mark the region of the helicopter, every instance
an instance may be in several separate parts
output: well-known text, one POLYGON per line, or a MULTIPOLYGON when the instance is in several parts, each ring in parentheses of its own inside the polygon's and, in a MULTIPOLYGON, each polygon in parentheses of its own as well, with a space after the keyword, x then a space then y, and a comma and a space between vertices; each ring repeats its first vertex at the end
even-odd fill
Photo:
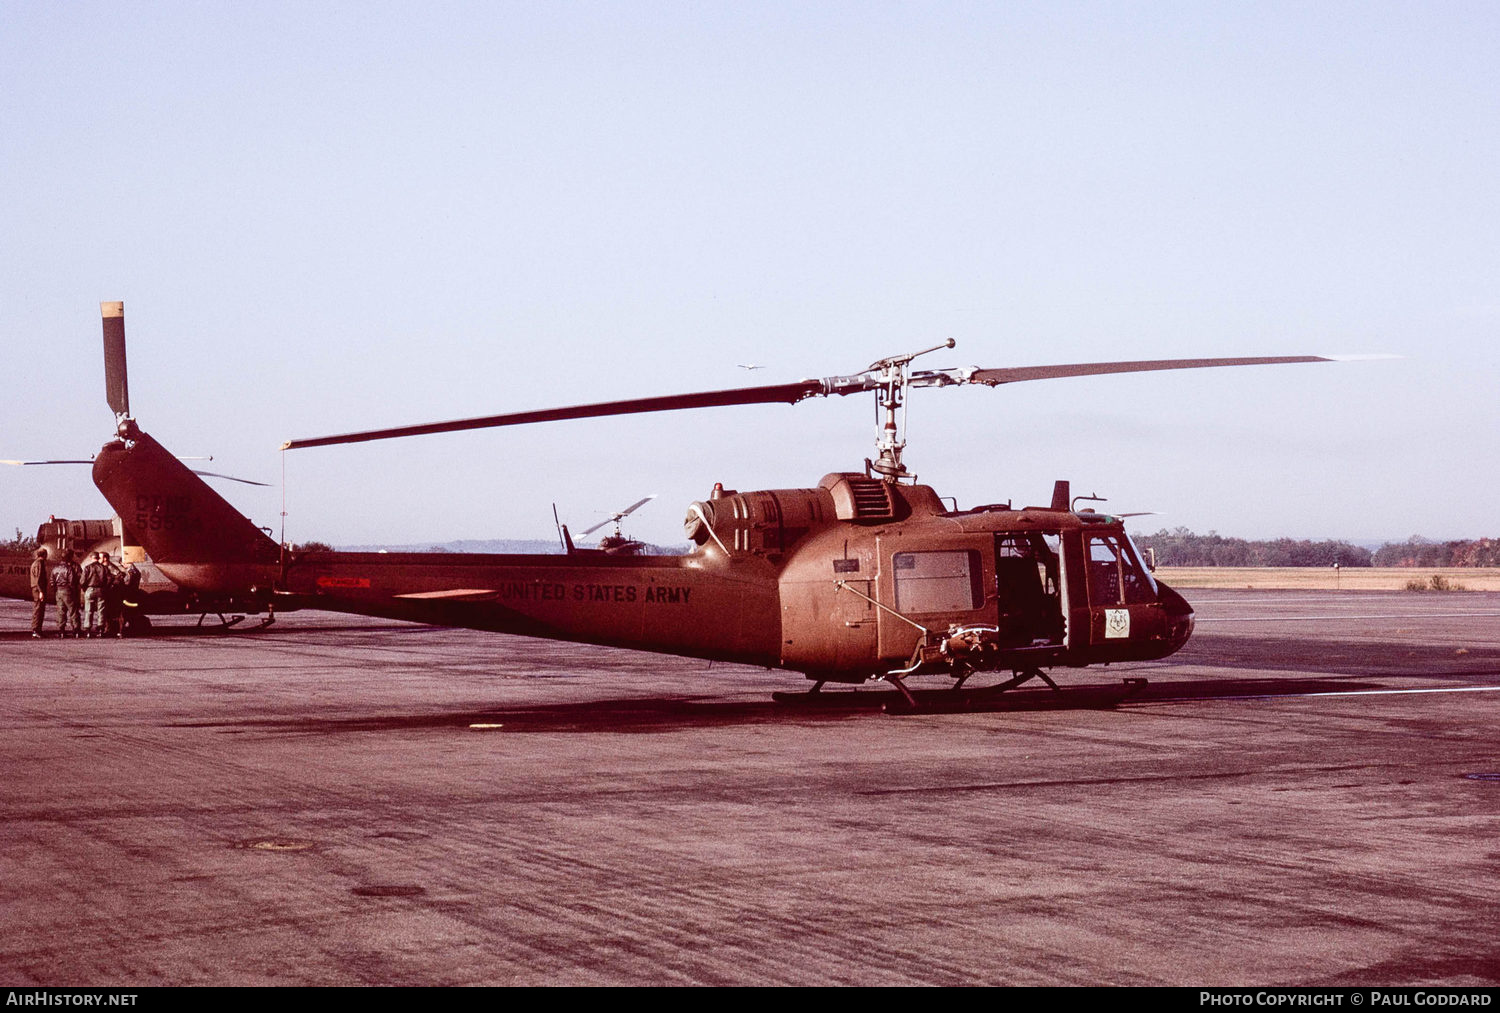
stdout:
POLYGON ((654 492, 581 532, 584 538, 613 522, 614 528, 612 533, 602 536, 595 549, 581 549, 575 546, 566 525, 558 524, 565 552, 571 554, 586 552, 598 552, 614 555, 641 555, 647 548, 644 542, 624 536, 622 532, 622 522, 625 517, 656 498, 654 492))
POLYGON ((676 556, 624 555, 569 547, 563 555, 299 552, 280 546, 147 434, 130 415, 125 383, 123 303, 103 303, 107 398, 116 415, 116 435, 95 457, 93 480, 163 570, 182 587, 207 592, 236 586, 311 608, 754 665, 802 673, 814 683, 807 697, 831 683, 856 685, 880 679, 897 689, 905 710, 919 708, 907 680, 928 675, 950 679, 955 690, 976 672, 1008 673, 996 693, 1038 678, 1057 691, 1049 669, 1164 658, 1182 648, 1194 629, 1194 609, 1148 569, 1119 516, 1074 507, 1068 481, 1058 481, 1046 505, 989 504, 950 510, 931 486, 917 483, 904 464, 901 412, 912 389, 1186 368, 1323 362, 1351 358, 1313 355, 1102 362, 1007 368, 912 369, 912 360, 956 342, 880 359, 859 373, 754 387, 687 393, 514 413, 286 441, 283 451, 520 424, 873 393, 877 402, 877 454, 859 470, 830 472, 813 487, 741 492, 715 484, 707 498, 688 506, 684 528, 691 549, 676 556))
MULTIPOLYGON (((35 548, 45 548, 50 566, 70 554, 78 560, 102 551, 123 565, 136 567, 138 582, 124 603, 123 616, 132 635, 143 635, 151 630, 150 616, 197 615, 200 628, 211 614, 217 616, 220 630, 237 627, 251 614, 265 613, 258 624, 240 629, 260 629, 275 622, 275 608, 267 595, 251 594, 248 588, 218 588, 202 592, 180 588, 160 571, 119 516, 106 519, 70 520, 53 515, 39 526, 34 540, 35 548)), ((0 553, 0 597, 31 600, 29 573, 33 551, 0 553)), ((14 466, 92 465, 93 459, 0 460, 0 464, 14 466)), ((194 466, 191 474, 263 487, 266 483, 210 471, 194 466)), ((209 457, 178 457, 185 461, 213 460, 209 457)), ((284 610, 292 605, 282 602, 284 610)))
MULTIPOLYGON (((140 579, 123 601, 122 617, 131 636, 147 635, 152 629, 151 616, 197 616, 201 628, 210 615, 217 616, 221 630, 235 628, 251 614, 265 613, 258 624, 241 629, 260 629, 275 622, 275 605, 268 595, 251 595, 248 588, 217 588, 203 592, 179 587, 158 568, 119 518, 72 520, 53 516, 39 526, 34 540, 36 548, 46 548, 49 567, 71 553, 74 559, 84 560, 101 551, 125 566, 134 566, 140 579)), ((0 597, 31 601, 29 572, 34 553, 30 550, 23 552, 0 552, 0 597)), ((296 606, 290 602, 281 602, 284 611, 296 606)))

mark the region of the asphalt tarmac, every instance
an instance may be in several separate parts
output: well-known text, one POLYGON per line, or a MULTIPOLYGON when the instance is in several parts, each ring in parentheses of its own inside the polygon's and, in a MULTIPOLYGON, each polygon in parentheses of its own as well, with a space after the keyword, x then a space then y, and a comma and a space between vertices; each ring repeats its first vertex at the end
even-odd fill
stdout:
POLYGON ((7 985, 1017 984, 1500 985, 1500 593, 1191 591, 1200 626, 1185 650, 1162 662, 1054 672, 1065 692, 1026 688, 949 713, 883 714, 884 690, 863 690, 813 708, 772 702, 770 692, 807 688, 800 676, 682 659, 312 613, 289 615, 264 632, 202 633, 183 620, 159 637, 124 641, 30 640, 27 603, 0 602, 0 906, 0 983, 7 985))

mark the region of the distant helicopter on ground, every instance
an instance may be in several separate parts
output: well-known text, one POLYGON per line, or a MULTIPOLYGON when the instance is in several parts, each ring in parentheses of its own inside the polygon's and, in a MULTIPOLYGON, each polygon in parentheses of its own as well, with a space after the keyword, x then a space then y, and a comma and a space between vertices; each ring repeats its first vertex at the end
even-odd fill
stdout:
POLYGON ((643 542, 622 535, 621 523, 624 517, 655 498, 657 494, 652 494, 585 530, 582 534, 584 538, 612 522, 616 529, 610 534, 602 537, 596 547, 581 547, 575 544, 568 526, 558 519, 555 504, 553 509, 555 521, 564 552, 567 556, 584 557, 591 555, 634 556, 645 554, 649 547, 643 542))
POLYGON ((597 548, 593 550, 581 550, 574 546, 565 525, 560 525, 566 553, 577 554, 582 551, 596 551, 614 555, 641 555, 646 549, 645 543, 635 539, 625 537, 622 533, 622 519, 656 498, 656 494, 652 493, 582 532, 585 537, 613 522, 615 531, 600 538, 597 548))
POLYGON ((279 546, 143 431, 128 413, 122 303, 104 303, 106 383, 118 436, 100 450, 93 468, 94 481, 166 574, 185 588, 206 592, 239 587, 313 608, 767 666, 804 673, 815 685, 885 680, 909 709, 919 704, 905 681, 924 674, 948 677, 956 688, 977 671, 1010 672, 995 692, 1038 678, 1057 689, 1046 669, 1166 657, 1189 640, 1194 611, 1178 593, 1153 578, 1117 516, 1072 509, 1067 482, 1058 482, 1047 505, 988 504, 961 510, 947 508, 932 487, 915 483, 902 462, 901 410, 910 389, 1184 368, 1336 361, 1316 355, 1089 363, 1011 368, 910 369, 913 359, 955 343, 878 360, 861 373, 773 385, 635 399, 289 441, 284 450, 510 425, 694 408, 800 401, 812 397, 874 392, 881 413, 876 456, 859 471, 834 471, 811 488, 738 492, 715 485, 708 499, 689 505, 684 528, 693 548, 681 556, 639 556, 578 549, 563 555, 464 555, 425 553, 290 552, 279 546))

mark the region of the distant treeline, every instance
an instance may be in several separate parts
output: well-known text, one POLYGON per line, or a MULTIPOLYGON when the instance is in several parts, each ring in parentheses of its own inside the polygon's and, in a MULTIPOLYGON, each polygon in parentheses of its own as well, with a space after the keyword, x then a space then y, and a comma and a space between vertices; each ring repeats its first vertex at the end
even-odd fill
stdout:
POLYGON ((1454 541, 1438 542, 1415 536, 1406 542, 1385 544, 1373 554, 1373 565, 1380 566, 1447 567, 1467 567, 1500 566, 1500 539, 1485 538, 1469 541, 1454 541))
POLYGON ((24 535, 17 527, 14 539, 0 539, 0 551, 16 552, 21 551, 29 552, 38 547, 34 536, 24 535))
POLYGON ((1213 532, 1201 536, 1183 528, 1134 537, 1141 549, 1153 548, 1157 566, 1296 567, 1340 566, 1345 567, 1455 567, 1500 566, 1500 540, 1485 538, 1472 541, 1436 542, 1417 536, 1402 543, 1387 543, 1374 551, 1342 541, 1281 539, 1259 541, 1225 537, 1213 532))

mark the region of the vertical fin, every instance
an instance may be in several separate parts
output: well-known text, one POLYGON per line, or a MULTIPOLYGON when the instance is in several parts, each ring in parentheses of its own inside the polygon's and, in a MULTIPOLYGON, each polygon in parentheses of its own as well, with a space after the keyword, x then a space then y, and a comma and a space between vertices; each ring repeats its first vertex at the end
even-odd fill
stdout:
POLYGON ((1071 508, 1070 484, 1068 480, 1057 480, 1054 485, 1051 507, 1052 511, 1068 512, 1071 508))
POLYGON ((212 566, 236 564, 277 564, 279 545, 151 437, 129 422, 122 427, 128 438, 107 443, 95 457, 93 480, 131 533, 139 537, 142 547, 158 565, 178 563, 212 566))

